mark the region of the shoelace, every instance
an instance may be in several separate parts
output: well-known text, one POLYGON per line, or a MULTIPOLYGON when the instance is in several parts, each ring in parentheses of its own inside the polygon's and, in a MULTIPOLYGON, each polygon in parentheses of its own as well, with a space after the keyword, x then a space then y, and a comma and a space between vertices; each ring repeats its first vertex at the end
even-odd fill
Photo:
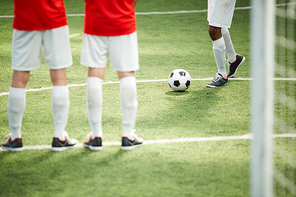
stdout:
POLYGON ((212 81, 215 82, 219 81, 221 78, 221 77, 218 73, 212 81))

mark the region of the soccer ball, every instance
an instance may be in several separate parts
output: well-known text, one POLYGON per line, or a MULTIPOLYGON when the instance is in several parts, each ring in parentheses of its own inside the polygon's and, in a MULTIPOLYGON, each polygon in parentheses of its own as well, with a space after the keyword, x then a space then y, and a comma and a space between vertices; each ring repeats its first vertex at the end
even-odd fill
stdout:
POLYGON ((171 88, 175 91, 184 91, 188 89, 191 83, 191 78, 189 74, 186 70, 181 69, 177 69, 173 71, 172 71, 169 76, 168 79, 168 83, 171 88))

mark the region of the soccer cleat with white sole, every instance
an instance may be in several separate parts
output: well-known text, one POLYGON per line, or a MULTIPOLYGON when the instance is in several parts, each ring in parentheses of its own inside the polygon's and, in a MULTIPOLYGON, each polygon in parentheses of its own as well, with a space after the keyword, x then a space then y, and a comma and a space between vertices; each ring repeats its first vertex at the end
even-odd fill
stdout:
POLYGON ((223 86, 228 84, 228 78, 229 77, 225 78, 219 73, 217 73, 217 75, 213 78, 214 79, 205 86, 213 88, 223 86))
POLYGON ((58 139, 60 138, 54 137, 53 139, 52 146, 51 150, 54 151, 62 151, 66 150, 70 148, 72 148, 78 143, 76 139, 71 139, 67 137, 69 136, 65 136, 65 139, 63 140, 58 139))
POLYGON ((96 136, 93 140, 92 137, 92 132, 91 132, 87 135, 87 139, 85 140, 83 146, 95 151, 98 151, 103 149, 102 144, 102 137, 96 136))
POLYGON ((127 137, 123 136, 122 139, 122 143, 121 150, 132 150, 142 145, 143 145, 143 139, 138 137, 137 136, 135 133, 132 139, 130 139, 127 137))
POLYGON ((236 73, 238 69, 243 63, 245 61, 245 57, 244 57, 240 55, 236 55, 236 61, 235 61, 231 63, 229 61, 229 72, 228 77, 233 77, 236 73))
POLYGON ((12 142, 11 137, 9 137, 9 138, 1 143, 1 147, 4 149, 6 149, 10 151, 15 152, 23 151, 23 147, 22 140, 21 138, 15 138, 12 142))

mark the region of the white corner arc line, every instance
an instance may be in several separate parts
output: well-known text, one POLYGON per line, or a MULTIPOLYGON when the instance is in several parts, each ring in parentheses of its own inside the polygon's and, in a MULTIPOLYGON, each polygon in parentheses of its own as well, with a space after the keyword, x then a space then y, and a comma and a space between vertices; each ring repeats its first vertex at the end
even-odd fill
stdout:
MULTIPOLYGON (((245 134, 247 135, 237 136, 223 136, 207 137, 187 138, 166 139, 154 140, 150 140, 144 141, 144 144, 160 144, 175 143, 194 142, 218 141, 235 140, 246 140, 253 139, 253 135, 251 134, 245 134)), ((37 145, 35 146, 24 146, 23 149, 26 150, 34 150, 51 149, 51 145, 37 145)), ((275 138, 295 138, 296 134, 294 133, 289 133, 287 134, 273 134, 272 137, 275 138)), ((118 142, 103 142, 103 146, 120 146, 122 142, 116 141, 118 142)), ((82 143, 78 143, 74 148, 82 148, 83 144, 82 143)), ((8 150, 2 148, 0 151, 6 151, 8 150)))

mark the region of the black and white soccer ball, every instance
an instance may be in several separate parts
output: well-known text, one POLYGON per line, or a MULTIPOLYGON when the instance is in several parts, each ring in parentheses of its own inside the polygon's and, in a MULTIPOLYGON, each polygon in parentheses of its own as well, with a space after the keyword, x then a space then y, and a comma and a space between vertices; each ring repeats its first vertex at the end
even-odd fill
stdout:
POLYGON ((189 74, 186 70, 181 69, 177 69, 173 71, 172 71, 169 76, 168 79, 168 83, 171 88, 175 91, 184 91, 188 89, 191 83, 191 78, 189 74))

